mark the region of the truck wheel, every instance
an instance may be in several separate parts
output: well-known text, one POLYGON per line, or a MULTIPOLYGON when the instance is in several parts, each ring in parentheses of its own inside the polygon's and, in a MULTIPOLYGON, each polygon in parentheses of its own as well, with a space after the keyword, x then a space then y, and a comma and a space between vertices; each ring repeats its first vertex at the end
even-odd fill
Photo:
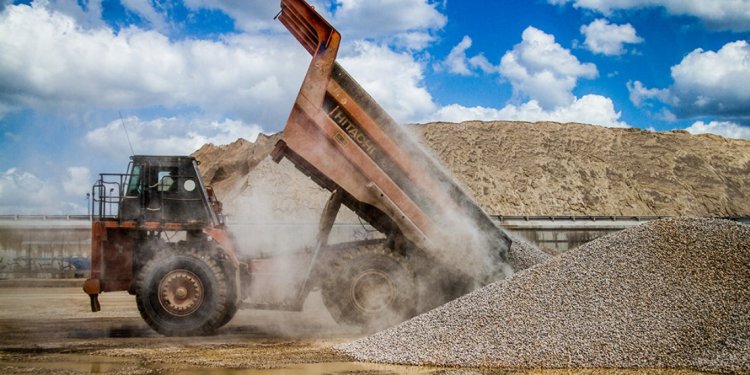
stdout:
POLYGON ((159 333, 169 336, 187 336, 212 334, 223 324, 231 307, 229 280, 218 261, 205 252, 189 250, 177 253, 166 252, 157 256, 145 264, 136 281, 136 300, 139 311, 145 322, 159 333))
POLYGON ((334 319, 341 324, 360 326, 368 331, 379 330, 398 323, 415 315, 417 304, 417 298, 415 276, 409 267, 405 258, 392 252, 379 244, 360 247, 340 252, 328 272, 328 276, 324 281, 322 287, 322 295, 324 303, 334 319))
POLYGON ((219 328, 227 324, 235 315, 239 309, 240 305, 240 304, 235 301, 233 301, 228 303, 228 306, 224 315, 220 321, 218 327, 216 328, 219 328))
POLYGON ((228 281, 228 294, 225 312, 223 317, 221 319, 217 328, 221 327, 227 324, 235 315, 239 309, 241 302, 237 299, 238 295, 237 285, 233 281, 233 277, 238 278, 237 272, 235 268, 228 265, 225 269, 225 274, 230 277, 227 277, 228 281))

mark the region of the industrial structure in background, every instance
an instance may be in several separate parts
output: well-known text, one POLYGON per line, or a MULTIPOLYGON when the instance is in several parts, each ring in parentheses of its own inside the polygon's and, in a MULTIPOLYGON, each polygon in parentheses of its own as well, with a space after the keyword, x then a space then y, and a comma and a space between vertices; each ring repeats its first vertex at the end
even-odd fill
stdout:
MULTIPOLYGON (((91 215, 0 215, 0 279, 47 278, 88 278, 90 270, 91 238, 91 215)), ((656 216, 503 216, 491 215, 493 222, 515 236, 530 242, 547 252, 557 254, 567 251, 604 235, 660 218, 656 216)), ((282 233, 307 233, 311 227, 317 227, 317 222, 297 222, 292 224, 285 222, 246 222, 227 216, 226 225, 233 232, 257 233, 261 231, 271 232, 275 235, 282 233)), ((354 241, 370 235, 374 229, 359 222, 341 222, 337 221, 331 233, 331 241, 335 243, 354 241)), ((727 219, 750 224, 750 217, 727 217, 727 219)))

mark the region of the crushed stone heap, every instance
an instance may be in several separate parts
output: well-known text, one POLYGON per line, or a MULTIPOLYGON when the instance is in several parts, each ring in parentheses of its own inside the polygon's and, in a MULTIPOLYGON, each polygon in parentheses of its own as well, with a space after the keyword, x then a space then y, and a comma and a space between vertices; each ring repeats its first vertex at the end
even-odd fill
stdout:
POLYGON ((338 345, 335 349, 360 361, 423 365, 439 365, 477 367, 565 368, 688 368, 713 371, 750 372, 750 226, 717 219, 666 219, 648 223, 603 237, 504 280, 487 286, 392 328, 350 343, 338 345))

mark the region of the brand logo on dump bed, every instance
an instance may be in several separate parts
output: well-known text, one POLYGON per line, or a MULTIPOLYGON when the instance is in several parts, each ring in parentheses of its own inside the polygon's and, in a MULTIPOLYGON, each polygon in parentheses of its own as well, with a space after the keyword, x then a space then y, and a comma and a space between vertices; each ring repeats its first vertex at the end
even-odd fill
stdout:
MULTIPOLYGON (((341 108, 340 106, 335 106, 329 113, 329 115, 340 128, 363 150, 370 156, 374 156, 376 149, 374 142, 353 122, 341 108)), ((336 140, 343 144, 345 143, 343 137, 337 134, 336 140)))

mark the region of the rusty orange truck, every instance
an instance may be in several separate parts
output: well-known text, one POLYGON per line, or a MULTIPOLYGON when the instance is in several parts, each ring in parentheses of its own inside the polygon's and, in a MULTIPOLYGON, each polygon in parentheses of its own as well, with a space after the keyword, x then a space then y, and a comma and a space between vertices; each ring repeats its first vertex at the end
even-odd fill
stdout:
POLYGON ((126 174, 103 174, 93 188, 92 271, 84 286, 94 312, 100 310, 98 295, 103 292, 128 291, 134 295, 142 318, 155 330, 166 335, 188 335, 209 334, 230 321, 240 307, 299 311, 311 290, 320 290, 327 309, 338 322, 376 329, 404 320, 426 309, 512 272, 505 263, 511 240, 458 185, 442 165, 431 157, 403 126, 398 125, 336 61, 341 35, 304 0, 282 0, 278 18, 313 57, 279 142, 272 153, 275 162, 285 158, 332 195, 321 215, 317 241, 293 255, 305 266, 295 270, 294 293, 283 301, 265 301, 253 293, 252 285, 267 285, 265 278, 275 259, 243 257, 240 247, 224 221, 221 203, 201 178, 197 161, 189 156, 133 156, 126 174), (330 231, 342 204, 384 235, 382 240, 329 244, 330 231))

